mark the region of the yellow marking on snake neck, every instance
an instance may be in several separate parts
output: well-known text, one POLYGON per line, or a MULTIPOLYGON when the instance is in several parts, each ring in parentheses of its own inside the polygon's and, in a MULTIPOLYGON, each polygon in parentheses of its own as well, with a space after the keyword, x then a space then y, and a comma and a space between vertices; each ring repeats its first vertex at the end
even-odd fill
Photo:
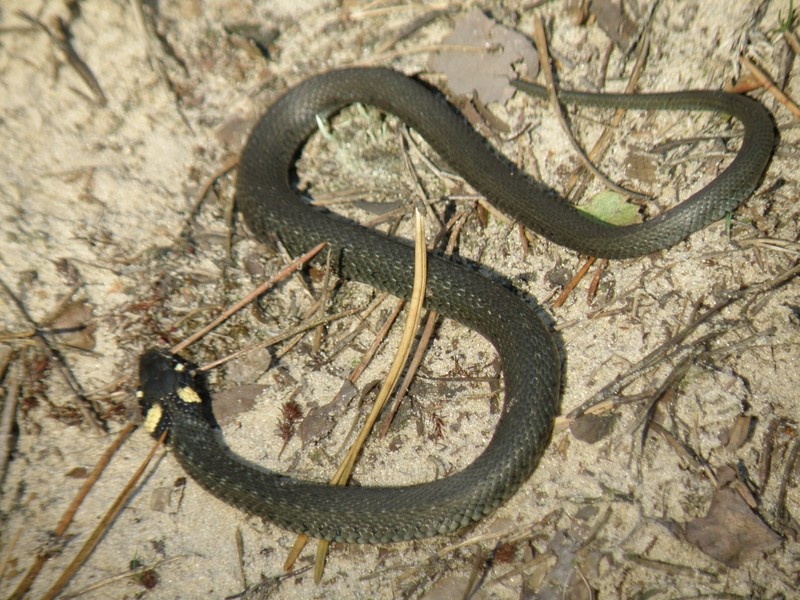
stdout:
POLYGON ((144 425, 147 432, 152 434, 155 433, 161 420, 163 414, 163 410, 160 404, 156 403, 149 408, 146 414, 144 425))
POLYGON ((178 388, 177 393, 178 397, 185 403, 190 404, 197 403, 201 403, 202 400, 195 390, 185 385, 185 387, 178 388))

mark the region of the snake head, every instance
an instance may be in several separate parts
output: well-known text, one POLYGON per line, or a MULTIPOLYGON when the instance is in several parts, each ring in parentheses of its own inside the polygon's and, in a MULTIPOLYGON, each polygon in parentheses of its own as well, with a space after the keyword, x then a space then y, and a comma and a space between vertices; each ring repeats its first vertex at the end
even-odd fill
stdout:
POLYGON ((159 350, 151 349, 140 355, 139 374, 140 384, 136 393, 145 421, 145 428, 153 437, 158 438, 172 429, 174 411, 179 410, 185 412, 206 411, 208 405, 204 382, 198 373, 195 365, 173 354, 159 350))

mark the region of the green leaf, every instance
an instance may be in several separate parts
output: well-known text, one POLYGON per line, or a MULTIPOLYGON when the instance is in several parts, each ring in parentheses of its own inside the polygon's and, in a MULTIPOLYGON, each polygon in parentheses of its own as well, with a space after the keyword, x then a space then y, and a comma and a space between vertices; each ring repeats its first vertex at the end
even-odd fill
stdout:
POLYGON ((614 191, 605 191, 597 194, 589 200, 586 206, 579 210, 585 214, 599 221, 614 225, 622 226, 635 224, 641 222, 642 218, 639 212, 639 207, 625 201, 623 196, 614 191))

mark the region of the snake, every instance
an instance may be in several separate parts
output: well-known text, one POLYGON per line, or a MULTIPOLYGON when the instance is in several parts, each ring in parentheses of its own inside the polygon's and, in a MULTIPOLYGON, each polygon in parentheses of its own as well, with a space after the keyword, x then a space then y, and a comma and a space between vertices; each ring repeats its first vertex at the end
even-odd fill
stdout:
MULTIPOLYGON (((386 67, 359 67, 328 71, 305 80, 280 96, 254 126, 239 158, 235 196, 239 212, 256 238, 265 243, 277 237, 294 256, 324 241, 332 252, 331 266, 340 277, 361 282, 402 298, 410 297, 413 275, 413 249, 408 242, 387 236, 310 205, 293 185, 295 163, 307 140, 318 129, 320 117, 329 118, 354 102, 376 107, 411 126, 449 166, 496 207, 535 232, 581 254, 610 258, 629 258, 649 254, 671 246, 733 210, 756 189, 771 157, 775 129, 764 105, 748 97, 715 91, 687 91, 629 95, 558 91, 561 103, 625 109, 711 111, 735 118, 744 126, 740 147, 734 159, 716 178, 679 204, 639 224, 615 227, 589 217, 506 159, 434 87, 386 67)), ((140 356, 140 399, 149 430, 155 435, 167 432, 175 456, 186 472, 203 487, 223 501, 288 530, 331 541, 382 544, 451 533, 485 517, 510 498, 534 471, 549 441, 561 393, 561 357, 553 338, 534 302, 481 275, 476 269, 433 254, 429 259, 425 306, 479 333, 492 343, 500 358, 504 388, 503 406, 490 441, 467 467, 441 478, 400 486, 333 486, 323 482, 304 480, 256 465, 229 451, 217 432, 203 379, 191 363, 164 350, 151 349, 140 356)), ((545 89, 518 80, 513 85, 535 97, 547 98, 545 89)))

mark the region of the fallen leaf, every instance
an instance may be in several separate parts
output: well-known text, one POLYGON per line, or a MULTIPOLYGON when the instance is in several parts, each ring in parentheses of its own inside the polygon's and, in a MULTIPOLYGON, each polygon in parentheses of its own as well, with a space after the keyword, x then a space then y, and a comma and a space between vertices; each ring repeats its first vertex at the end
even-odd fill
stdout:
POLYGON ((476 94, 485 103, 507 101, 516 91, 509 83, 510 79, 524 76, 534 78, 538 72, 539 65, 538 56, 534 47, 526 37, 491 20, 478 8, 455 18, 453 31, 443 40, 442 44, 457 47, 451 50, 444 50, 433 54, 429 60, 430 69, 444 73, 447 77, 450 89, 454 94, 469 96, 476 94))
POLYGON ((232 421, 239 414, 253 409, 255 405, 255 400, 264 390, 268 386, 255 384, 243 384, 234 386, 219 392, 215 392, 213 396, 214 416, 219 424, 225 424, 232 421))
POLYGON ((727 450, 734 451, 740 448, 747 440, 751 434, 754 424, 752 415, 738 415, 730 430, 725 432, 722 440, 725 445, 727 450))
POLYGON ((706 554, 730 567, 735 568, 777 547, 780 543, 780 537, 767 526, 758 515, 751 510, 741 496, 730 487, 716 491, 707 515, 687 523, 685 529, 686 540, 706 554))
POLYGON ((67 304, 51 324, 51 329, 58 334, 59 341, 68 346, 85 350, 91 350, 95 348, 96 342, 95 337, 96 325, 90 321, 93 317, 93 309, 86 301, 79 300, 67 304))
POLYGON ((638 29, 637 24, 624 12, 623 3, 619 0, 590 0, 589 11, 596 19, 599 26, 614 42, 623 52, 627 52, 636 39, 638 29))
POLYGON ((357 389, 349 381, 345 381, 333 400, 327 404, 309 409, 305 417, 299 426, 298 431, 303 446, 328 434, 336 423, 339 417, 357 394, 357 389))
POLYGON ((641 222, 642 218, 639 212, 639 207, 624 200, 623 196, 616 192, 610 191, 605 191, 597 194, 590 199, 586 206, 579 210, 584 213, 600 221, 610 224, 620 226, 630 225, 641 222))
POLYGON ((572 421, 570 425, 570 429, 575 438, 586 443, 593 444, 605 438, 612 431, 617 419, 615 415, 605 415, 601 416, 597 415, 588 414, 580 417, 572 421))
POLYGON ((625 160, 625 174, 628 179, 651 184, 656 181, 657 171, 657 162, 651 154, 644 154, 633 151, 628 154, 625 160))

